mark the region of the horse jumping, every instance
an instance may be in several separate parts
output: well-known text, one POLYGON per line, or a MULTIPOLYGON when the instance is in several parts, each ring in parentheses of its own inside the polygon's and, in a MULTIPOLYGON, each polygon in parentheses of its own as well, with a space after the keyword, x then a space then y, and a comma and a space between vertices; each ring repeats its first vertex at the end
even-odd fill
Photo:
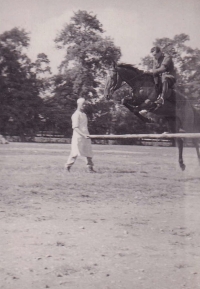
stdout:
MULTIPOLYGON (((178 133, 182 130, 189 133, 193 133, 200 132, 200 113, 191 104, 188 98, 178 91, 174 89, 170 92, 170 96, 161 107, 156 107, 154 103, 156 99, 156 94, 153 76, 151 73, 146 73, 129 64, 114 64, 107 78, 104 91, 104 97, 108 99, 112 98, 114 92, 120 88, 123 82, 127 83, 132 89, 133 93, 133 97, 124 99, 122 103, 139 118, 146 122, 148 120, 139 113, 143 110, 146 110, 156 115, 161 117, 167 121, 169 129, 171 133, 178 133)), ((177 138, 177 142, 179 153, 179 164, 181 169, 185 171, 185 165, 183 159, 183 138, 177 138)), ((194 138, 192 140, 196 150, 199 162, 200 164, 200 157, 198 139, 194 138)))

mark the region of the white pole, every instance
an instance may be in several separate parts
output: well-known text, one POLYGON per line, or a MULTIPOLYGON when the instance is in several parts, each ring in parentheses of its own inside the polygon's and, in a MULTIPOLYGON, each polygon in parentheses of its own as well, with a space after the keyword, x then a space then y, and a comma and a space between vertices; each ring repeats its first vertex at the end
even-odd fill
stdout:
POLYGON ((93 139, 133 139, 135 138, 139 139, 144 138, 155 138, 159 139, 174 138, 200 138, 200 133, 164 133, 162 134, 133 134, 115 135, 90 135, 90 138, 93 139))

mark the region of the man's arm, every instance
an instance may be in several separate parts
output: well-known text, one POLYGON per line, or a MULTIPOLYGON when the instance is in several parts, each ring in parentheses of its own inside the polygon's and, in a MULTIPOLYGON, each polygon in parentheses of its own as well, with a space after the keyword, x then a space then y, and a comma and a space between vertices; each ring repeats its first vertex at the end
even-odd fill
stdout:
POLYGON ((156 75, 160 73, 166 72, 172 60, 170 56, 165 56, 162 62, 160 67, 158 68, 154 68, 153 70, 153 74, 156 75))
POLYGON ((90 139, 90 136, 85 134, 77 127, 75 127, 74 130, 79 134, 84 137, 88 139, 89 137, 90 139))
POLYGON ((77 132, 77 133, 85 138, 89 138, 89 136, 85 134, 80 130, 79 125, 80 117, 78 113, 76 111, 72 116, 72 126, 73 130, 77 132))

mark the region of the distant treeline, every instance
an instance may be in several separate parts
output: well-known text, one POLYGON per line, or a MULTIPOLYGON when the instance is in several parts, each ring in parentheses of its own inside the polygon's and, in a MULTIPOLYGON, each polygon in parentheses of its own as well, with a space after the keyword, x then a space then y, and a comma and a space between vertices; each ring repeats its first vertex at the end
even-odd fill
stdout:
MULTIPOLYGON (((66 137, 70 137, 72 133, 71 124, 71 116, 76 108, 76 101, 78 97, 85 97, 89 103, 87 110, 89 121, 90 134, 107 134, 111 133, 120 134, 130 133, 161 132, 165 125, 162 121, 157 122, 157 126, 151 127, 146 126, 133 114, 120 104, 120 98, 130 94, 130 89, 125 85, 115 93, 115 101, 107 101, 102 97, 106 73, 114 61, 119 63, 121 56, 121 51, 110 37, 105 37, 102 25, 95 15, 86 11, 77 11, 71 19, 55 37, 54 41, 59 53, 60 48, 65 51, 62 62, 58 64, 58 73, 53 75, 51 71, 51 66, 47 55, 41 52, 33 62, 27 55, 27 51, 30 41, 30 35, 23 29, 15 28, 0 35, 0 134, 5 135, 16 135, 23 139, 28 136, 35 136, 38 132, 51 131, 55 134, 60 134, 66 137)), ((173 57, 177 71, 177 83, 180 90, 188 96, 193 103, 198 109, 200 102, 200 50, 189 47, 185 44, 189 39, 189 35, 179 34, 172 39, 166 38, 156 39, 153 45, 158 45, 170 53, 169 47, 173 48, 173 57)), ((148 55, 141 60, 141 67, 149 71, 152 67, 152 58, 148 55)))

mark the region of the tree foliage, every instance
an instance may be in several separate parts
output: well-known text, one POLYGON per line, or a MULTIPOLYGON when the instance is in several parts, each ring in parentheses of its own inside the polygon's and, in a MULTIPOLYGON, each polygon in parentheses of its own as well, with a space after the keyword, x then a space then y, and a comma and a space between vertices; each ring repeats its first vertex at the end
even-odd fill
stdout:
POLYGON ((53 97, 51 100, 51 106, 54 107, 54 117, 52 113, 51 122, 58 126, 59 111, 63 110, 63 121, 66 125, 66 131, 69 131, 68 124, 71 129, 71 115, 76 107, 76 100, 80 97, 84 97, 91 103, 88 107, 91 127, 92 132, 96 130, 95 126, 99 128, 100 131, 106 131, 106 125, 102 126, 103 116, 109 114, 108 104, 101 100, 102 91, 102 87, 106 73, 106 69, 108 69, 113 61, 117 61, 121 55, 120 48, 116 47, 112 39, 108 37, 103 36, 104 31, 102 25, 94 14, 79 10, 79 11, 74 14, 69 23, 65 25, 61 32, 56 37, 55 42, 58 49, 64 49, 66 53, 64 58, 59 67, 59 73, 52 78, 53 86, 53 97))
MULTIPOLYGON (((114 41, 109 37, 104 37, 104 31, 102 25, 94 14, 79 10, 63 28, 57 36, 55 40, 57 48, 65 50, 65 55, 59 67, 59 73, 50 77, 51 72, 49 58, 43 53, 39 53, 34 63, 26 55, 30 40, 29 35, 24 29, 15 28, 0 35, 0 133, 14 133, 22 136, 26 134, 34 134, 38 130, 51 130, 69 136, 71 135, 71 116, 76 108, 76 100, 80 97, 85 97, 89 102, 87 109, 89 121, 89 129, 92 134, 107 134, 111 133, 118 134, 144 132, 148 130, 139 119, 120 104, 120 99, 131 93, 129 87, 125 85, 115 93, 114 101, 106 101, 102 98, 104 82, 107 70, 112 66, 113 61, 119 61, 121 54, 120 48, 115 46, 114 41)), ((200 50, 192 48, 186 45, 189 40, 189 36, 185 34, 175 35, 173 39, 167 38, 156 39, 153 44, 161 47, 164 52, 172 55, 177 72, 177 84, 182 92, 187 94, 196 106, 200 105, 200 50)), ((148 55, 142 59, 141 64, 145 70, 150 70, 152 66, 152 57, 148 55)))
POLYGON ((98 76, 103 74, 104 77, 105 73, 105 69, 109 67, 113 60, 117 61, 121 55, 120 49, 114 45, 113 40, 108 37, 102 37, 103 31, 102 25, 97 18, 97 17, 86 11, 79 11, 74 14, 70 23, 65 25, 64 29, 61 32, 56 38, 55 41, 59 49, 63 48, 67 51, 65 57, 60 66, 60 70, 67 71, 70 63, 73 66, 79 65, 92 73, 94 79, 98 76))
POLYGON ((102 25, 96 17, 91 13, 78 10, 71 19, 70 23, 65 25, 62 31, 58 35, 55 40, 58 49, 65 49, 66 53, 64 58, 59 68, 60 74, 68 80, 63 82, 62 87, 62 91, 66 90, 67 94, 72 89, 72 97, 76 98, 82 96, 88 98, 98 98, 98 90, 105 76, 105 71, 111 64, 113 60, 117 61, 121 55, 120 49, 114 45, 113 40, 108 37, 103 38, 103 30, 102 25))
POLYGON ((42 59, 47 59, 45 55, 40 55, 36 63, 32 63, 25 53, 29 43, 30 39, 27 32, 22 29, 14 28, 13 30, 7 31, 0 35, 0 110, 0 132, 3 134, 7 132, 12 133, 14 132, 22 137, 25 134, 29 134, 34 133, 37 129, 39 119, 39 115, 43 102, 39 95, 44 88, 42 79, 38 80, 37 75, 38 71, 41 67, 42 59))

